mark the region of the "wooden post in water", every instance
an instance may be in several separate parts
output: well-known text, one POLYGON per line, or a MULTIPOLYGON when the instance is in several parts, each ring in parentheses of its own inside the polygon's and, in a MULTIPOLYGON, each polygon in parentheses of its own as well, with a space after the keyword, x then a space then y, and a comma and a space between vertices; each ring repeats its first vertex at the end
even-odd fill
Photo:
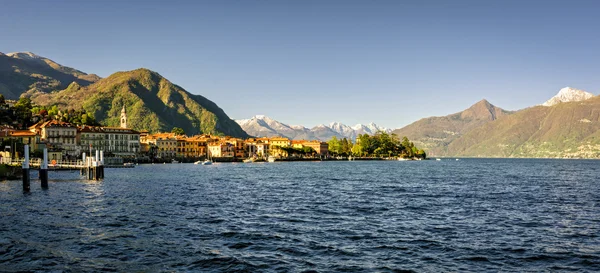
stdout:
MULTIPOLYGON (((87 163, 86 158, 86 153, 84 153, 86 152, 82 153, 82 164, 86 164, 87 163)), ((80 169, 80 175, 82 175, 83 177, 84 173, 84 172, 86 165, 85 165, 81 168, 80 169)))
POLYGON ((47 148, 43 148, 43 160, 41 164, 39 173, 41 184, 41 188, 44 189, 48 189, 48 153, 47 148))
POLYGON ((99 178, 102 179, 104 178, 104 164, 103 151, 100 151, 99 174, 99 178))
POLYGON ((93 172, 93 178, 94 180, 98 180, 98 168, 100 164, 100 159, 99 150, 96 150, 95 162, 93 172))
POLYGON ((25 155, 24 161, 22 165, 22 169, 23 187, 23 191, 25 192, 29 192, 30 190, 30 179, 29 158, 29 145, 25 145, 24 148, 24 157, 25 155))

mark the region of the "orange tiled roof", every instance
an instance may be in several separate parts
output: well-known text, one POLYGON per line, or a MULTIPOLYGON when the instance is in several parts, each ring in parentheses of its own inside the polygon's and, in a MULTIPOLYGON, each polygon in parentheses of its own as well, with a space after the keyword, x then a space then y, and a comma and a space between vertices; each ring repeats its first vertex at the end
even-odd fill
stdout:
POLYGON ((14 130, 16 131, 8 132, 9 136, 18 137, 33 137, 37 135, 35 132, 32 132, 28 130, 14 130))

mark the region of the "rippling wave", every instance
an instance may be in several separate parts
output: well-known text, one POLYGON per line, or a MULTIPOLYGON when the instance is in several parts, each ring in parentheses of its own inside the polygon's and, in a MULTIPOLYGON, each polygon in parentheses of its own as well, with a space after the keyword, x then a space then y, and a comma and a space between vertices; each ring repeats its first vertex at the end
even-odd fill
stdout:
POLYGON ((578 271, 587 272, 600 271, 600 165, 598 161, 574 160, 466 159, 461 161, 381 162, 309 162, 195 165, 189 164, 145 165, 130 169, 109 169, 103 182, 82 181, 75 172, 51 172, 50 190, 39 189, 39 181, 32 181, 32 193, 22 194, 20 181, 0 181, 0 272, 40 271, 88 272, 103 271, 128 272, 196 271, 211 272, 387 272, 578 271))

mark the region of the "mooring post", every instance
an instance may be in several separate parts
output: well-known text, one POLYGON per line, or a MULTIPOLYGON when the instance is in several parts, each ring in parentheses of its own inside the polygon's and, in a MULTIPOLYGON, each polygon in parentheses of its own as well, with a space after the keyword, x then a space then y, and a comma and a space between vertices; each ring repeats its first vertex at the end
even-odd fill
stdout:
POLYGON ((23 187, 23 192, 29 192, 30 190, 30 178, 29 159, 29 145, 25 145, 24 148, 24 155, 25 157, 22 166, 23 187))
POLYGON ((104 163, 103 152, 101 149, 100 153, 100 157, 99 172, 99 178, 102 179, 104 178, 104 163))
POLYGON ((84 164, 80 169, 80 175, 83 175, 84 173, 85 164, 87 163, 86 160, 86 154, 84 151, 82 154, 82 164, 84 164))
POLYGON ((41 188, 44 189, 48 189, 48 155, 47 148, 44 148, 43 151, 43 161, 40 167, 39 176, 40 176, 41 184, 41 188))

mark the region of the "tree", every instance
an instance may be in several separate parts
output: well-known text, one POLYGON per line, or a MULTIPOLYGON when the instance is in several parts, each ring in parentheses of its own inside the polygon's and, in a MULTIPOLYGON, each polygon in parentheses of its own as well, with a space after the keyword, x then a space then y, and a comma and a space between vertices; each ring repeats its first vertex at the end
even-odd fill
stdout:
POLYGON ((185 133, 183 129, 178 127, 174 127, 171 132, 174 133, 176 134, 174 135, 185 135, 185 133))
POLYGON ((1 93, 0 96, 0 105, 4 105, 5 103, 5 99, 3 95, 1 93))
POLYGON ((333 153, 334 154, 340 154, 341 146, 341 142, 338 140, 336 136, 333 136, 328 142, 329 151, 333 153))
POLYGON ((352 147, 352 143, 349 139, 345 138, 343 138, 341 142, 340 153, 346 155, 347 155, 351 154, 352 150, 351 152, 352 147))
POLYGON ((351 150, 352 154, 358 156, 363 156, 363 151, 361 147, 357 142, 356 144, 354 144, 351 150))
POLYGON ((31 125, 32 113, 31 111, 33 107, 30 99, 25 97, 23 97, 19 99, 19 100, 14 106, 15 116, 15 120, 19 127, 21 128, 25 128, 31 125))

